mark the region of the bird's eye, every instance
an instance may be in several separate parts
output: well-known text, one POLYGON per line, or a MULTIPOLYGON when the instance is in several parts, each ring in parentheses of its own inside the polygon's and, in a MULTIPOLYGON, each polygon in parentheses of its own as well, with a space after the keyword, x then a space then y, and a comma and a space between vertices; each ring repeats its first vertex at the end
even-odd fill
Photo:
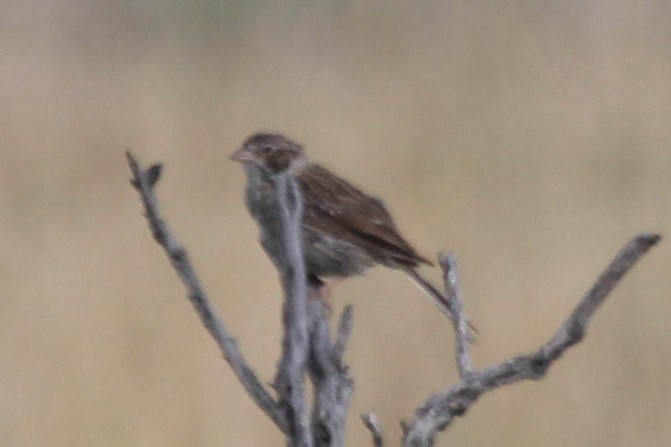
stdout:
POLYGON ((264 146, 262 146, 261 151, 263 155, 267 155, 271 153, 273 149, 272 146, 266 145, 264 146))

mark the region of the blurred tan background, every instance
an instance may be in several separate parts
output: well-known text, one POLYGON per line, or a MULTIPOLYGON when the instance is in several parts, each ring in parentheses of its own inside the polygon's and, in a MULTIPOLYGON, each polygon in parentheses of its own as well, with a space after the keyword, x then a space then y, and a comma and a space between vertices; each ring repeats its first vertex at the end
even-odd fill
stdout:
MULTIPOLYGON (((0 4, 0 443, 7 446, 142 446, 279 445, 282 437, 248 399, 198 321, 166 259, 148 233, 136 195, 130 187, 123 152, 130 147, 144 163, 163 161, 166 170, 158 189, 163 212, 180 240, 185 244, 216 307, 264 381, 271 381, 279 348, 279 289, 275 274, 256 241, 256 229, 242 204, 242 170, 226 157, 255 130, 280 130, 308 146, 310 156, 387 201, 404 234, 427 255, 447 249, 458 253, 469 313, 481 336, 473 354, 479 368, 535 348, 548 338, 618 249, 638 231, 656 231, 668 236, 671 223, 671 3, 662 1, 500 2, 264 1, 260 2, 178 1, 97 2, 92 0, 10 1, 0 4)), ((671 258, 667 239, 636 267, 595 317, 586 341, 568 352, 544 381, 514 385, 485 396, 437 445, 668 446, 671 439, 671 302, 671 258)), ((371 445, 357 414, 376 408, 391 446, 398 444, 400 419, 408 419, 421 400, 456 381, 450 326, 437 310, 399 273, 378 268, 367 276, 342 283, 332 294, 334 312, 354 302, 355 324, 348 360, 357 385, 348 432, 349 445, 371 445)))

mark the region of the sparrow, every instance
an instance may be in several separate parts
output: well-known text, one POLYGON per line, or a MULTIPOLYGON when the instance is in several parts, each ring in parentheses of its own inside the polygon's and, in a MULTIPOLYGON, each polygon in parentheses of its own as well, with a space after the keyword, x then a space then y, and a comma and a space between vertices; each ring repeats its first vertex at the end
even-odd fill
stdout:
POLYGON ((418 274, 416 269, 422 264, 433 265, 430 261, 420 255, 400 234, 395 223, 381 200, 368 195, 352 184, 325 168, 309 161, 302 146, 279 134, 269 133, 256 133, 245 140, 241 147, 230 156, 232 160, 242 163, 247 179, 245 197, 246 207, 260 229, 260 243, 276 268, 281 269, 285 262, 283 245, 281 216, 275 189, 277 175, 284 173, 292 176, 300 190, 303 203, 303 216, 301 228, 302 245, 308 283, 312 286, 321 286, 329 278, 344 278, 362 274, 370 268, 379 265, 403 271, 451 318, 452 313, 446 300, 432 285, 418 274))

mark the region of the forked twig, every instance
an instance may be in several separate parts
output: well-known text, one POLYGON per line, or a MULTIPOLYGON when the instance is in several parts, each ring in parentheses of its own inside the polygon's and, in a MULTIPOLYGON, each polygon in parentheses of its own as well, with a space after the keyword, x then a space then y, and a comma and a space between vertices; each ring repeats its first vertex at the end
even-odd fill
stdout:
MULTIPOLYGON (((453 293, 448 293, 448 299, 452 299, 451 306, 455 314, 454 323, 457 336, 458 365, 462 381, 442 392, 432 395, 416 410, 412 421, 404 426, 403 446, 408 447, 432 446, 437 433, 447 428, 456 416, 463 415, 472 404, 483 394, 501 386, 529 379, 534 380, 541 379, 555 360, 559 358, 566 349, 580 341, 584 336, 591 316, 625 274, 635 265, 638 260, 660 241, 660 236, 655 234, 642 234, 632 239, 617 255, 581 300, 565 322, 560 326, 556 334, 536 352, 512 358, 492 367, 479 371, 470 371, 468 356, 468 345, 464 338, 466 320, 459 302, 459 285, 457 279, 446 281, 449 289, 453 289, 453 293)), ((447 256, 440 261, 447 277, 454 273, 456 266, 454 257, 447 256)))
POLYGON ((202 287, 190 262, 186 251, 177 241, 160 215, 158 209, 158 202, 153 190, 160 177, 161 165, 157 163, 144 171, 131 153, 127 151, 126 158, 132 175, 131 184, 139 194, 144 208, 144 213, 155 240, 164 250, 177 274, 187 290, 188 297, 201 320, 203 324, 217 344, 225 359, 229 364, 240 382, 260 409, 265 412, 284 433, 288 433, 289 427, 286 416, 258 379, 253 371, 247 364, 238 348, 235 340, 230 334, 224 324, 216 315, 205 292, 202 287))

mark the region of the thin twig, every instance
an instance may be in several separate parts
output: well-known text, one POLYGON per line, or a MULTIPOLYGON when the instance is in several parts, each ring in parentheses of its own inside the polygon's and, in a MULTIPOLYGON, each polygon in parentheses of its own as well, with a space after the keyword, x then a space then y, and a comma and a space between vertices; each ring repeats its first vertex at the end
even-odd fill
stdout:
POLYGON ((443 277, 446 294, 446 298, 449 303, 454 315, 452 322, 455 336, 455 349, 456 363, 459 374, 462 379, 467 379, 472 372, 472 366, 470 356, 469 331, 469 326, 463 308, 463 300, 458 273, 456 256, 452 253, 445 255, 441 254, 438 256, 440 265, 443 272, 443 277))
POLYGON ((631 240, 618 254, 585 295, 568 318, 560 327, 555 336, 534 353, 509 359, 497 365, 481 371, 474 371, 456 385, 442 392, 429 397, 415 412, 412 422, 405 425, 403 447, 425 447, 432 446, 437 432, 446 429, 456 416, 462 415, 482 394, 504 385, 510 384, 529 379, 537 380, 543 377, 553 362, 559 358, 566 349, 582 339, 586 331, 587 325, 593 313, 627 272, 635 265, 638 260, 660 241, 660 236, 653 234, 642 234, 631 240))
POLYGON ((353 309, 352 305, 347 305, 343 310, 339 321, 336 338, 333 349, 335 357, 342 363, 342 358, 348 342, 352 327, 352 323, 353 309))
POLYGON ((382 432, 375 412, 371 412, 360 415, 365 427, 371 432, 373 444, 374 447, 384 447, 384 442, 382 432))
POLYGON ((160 165, 154 165, 146 170, 142 170, 137 161, 130 152, 126 152, 126 157, 132 176, 131 183, 140 195, 151 232, 157 242, 165 251, 173 267, 187 290, 188 297, 200 318, 202 323, 215 341, 224 357, 247 392, 261 410, 265 412, 285 434, 288 430, 288 424, 284 414, 247 364, 238 348, 234 338, 230 335, 224 324, 216 315, 191 265, 186 251, 177 241, 160 215, 158 208, 158 202, 153 189, 160 176, 160 165))

